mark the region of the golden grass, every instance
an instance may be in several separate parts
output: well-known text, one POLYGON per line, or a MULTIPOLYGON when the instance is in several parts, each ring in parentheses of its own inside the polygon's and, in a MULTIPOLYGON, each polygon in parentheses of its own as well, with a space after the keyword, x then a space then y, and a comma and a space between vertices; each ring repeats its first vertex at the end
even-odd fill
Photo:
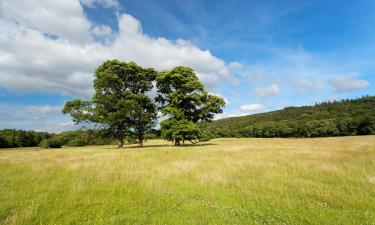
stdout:
POLYGON ((123 149, 117 149, 113 146, 93 146, 74 148, 65 147, 57 150, 47 150, 36 148, 25 148, 0 150, 0 224, 375 224, 375 136, 348 137, 304 139, 218 139, 192 146, 173 147, 170 143, 159 140, 147 141, 143 150, 130 145, 123 149))

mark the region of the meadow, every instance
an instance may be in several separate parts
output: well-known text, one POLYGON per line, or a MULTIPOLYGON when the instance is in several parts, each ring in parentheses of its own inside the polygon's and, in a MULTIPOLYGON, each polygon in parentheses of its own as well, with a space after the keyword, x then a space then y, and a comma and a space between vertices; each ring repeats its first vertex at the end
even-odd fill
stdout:
POLYGON ((54 150, 30 148, 0 149, 0 224, 172 224, 375 224, 375 136, 357 136, 355 137, 344 137, 301 139, 254 139, 216 139, 198 144, 176 147, 167 142, 159 140, 146 141, 143 149, 131 145, 121 149, 111 146, 66 147, 54 150))

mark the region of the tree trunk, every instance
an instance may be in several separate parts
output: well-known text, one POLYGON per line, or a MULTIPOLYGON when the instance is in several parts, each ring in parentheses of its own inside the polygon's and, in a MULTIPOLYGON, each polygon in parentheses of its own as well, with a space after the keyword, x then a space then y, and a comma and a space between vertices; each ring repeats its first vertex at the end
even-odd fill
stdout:
POLYGON ((124 140, 123 139, 119 139, 118 141, 118 145, 117 148, 122 148, 124 145, 124 140))
POLYGON ((138 142, 139 147, 143 147, 143 139, 139 139, 138 142))
POLYGON ((177 138, 174 142, 175 146, 179 146, 180 144, 180 140, 178 139, 177 138))

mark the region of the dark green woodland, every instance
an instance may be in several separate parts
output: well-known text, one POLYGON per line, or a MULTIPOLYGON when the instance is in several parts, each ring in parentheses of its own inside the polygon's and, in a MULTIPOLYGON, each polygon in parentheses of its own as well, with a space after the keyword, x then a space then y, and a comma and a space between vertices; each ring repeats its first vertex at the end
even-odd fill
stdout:
POLYGON ((313 106, 293 107, 287 107, 281 110, 238 117, 228 118, 214 121, 210 123, 206 122, 200 124, 200 128, 205 132, 205 139, 221 137, 326 137, 335 136, 366 135, 375 134, 375 96, 365 96, 357 99, 318 103, 313 106))

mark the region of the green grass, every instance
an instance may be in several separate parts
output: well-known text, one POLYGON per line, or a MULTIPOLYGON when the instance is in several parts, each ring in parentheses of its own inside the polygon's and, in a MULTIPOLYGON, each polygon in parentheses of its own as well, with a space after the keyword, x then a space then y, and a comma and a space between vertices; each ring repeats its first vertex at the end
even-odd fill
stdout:
POLYGON ((132 147, 117 149, 113 146, 96 146, 50 150, 36 148, 0 149, 0 224, 209 224, 375 224, 375 136, 304 139, 217 139, 194 146, 175 147, 164 141, 148 141, 143 149, 132 147))

